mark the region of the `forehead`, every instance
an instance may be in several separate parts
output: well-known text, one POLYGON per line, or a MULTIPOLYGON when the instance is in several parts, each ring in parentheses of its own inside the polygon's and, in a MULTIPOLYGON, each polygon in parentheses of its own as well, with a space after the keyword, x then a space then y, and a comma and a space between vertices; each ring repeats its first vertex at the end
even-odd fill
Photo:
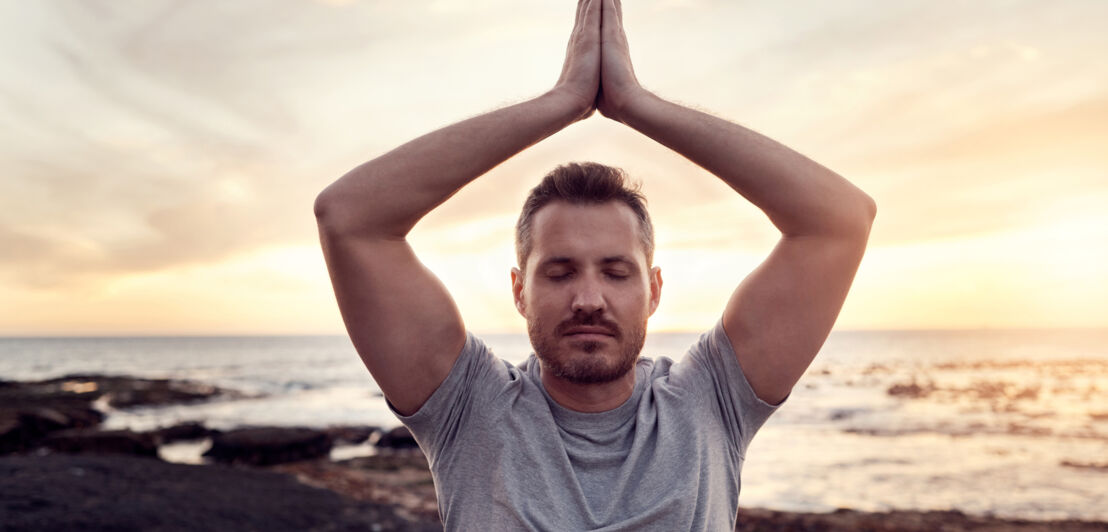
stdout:
POLYGON ((528 263, 539 263, 554 256, 587 262, 617 255, 632 257, 646 265, 646 251, 641 240, 639 222, 632 209, 624 203, 614 201, 601 204, 576 205, 558 201, 543 206, 535 213, 532 224, 532 248, 528 263))

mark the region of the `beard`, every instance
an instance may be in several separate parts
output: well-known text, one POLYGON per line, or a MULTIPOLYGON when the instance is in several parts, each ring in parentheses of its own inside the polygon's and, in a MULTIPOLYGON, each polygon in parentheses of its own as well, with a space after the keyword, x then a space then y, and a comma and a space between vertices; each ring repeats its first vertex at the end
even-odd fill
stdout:
POLYGON ((591 314, 578 313, 572 318, 560 323, 551 330, 542 319, 527 319, 528 333, 537 358, 541 361, 543 370, 549 371, 552 375, 575 384, 597 384, 615 381, 632 370, 644 344, 646 325, 645 318, 642 324, 625 331, 614 322, 604 318, 599 313, 591 314), (562 342, 567 330, 577 326, 599 326, 607 328, 612 334, 616 344, 614 353, 604 352, 605 343, 585 340, 580 341, 562 342))

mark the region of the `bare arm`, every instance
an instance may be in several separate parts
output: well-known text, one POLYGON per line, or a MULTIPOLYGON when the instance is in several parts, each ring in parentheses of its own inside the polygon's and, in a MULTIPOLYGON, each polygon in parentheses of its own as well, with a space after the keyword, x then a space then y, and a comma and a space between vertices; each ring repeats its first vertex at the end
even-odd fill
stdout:
POLYGON ((814 358, 834 324, 862 258, 876 209, 875 201, 844 178, 783 145, 739 125, 668 102, 642 89, 634 75, 622 23, 619 0, 605 0, 602 21, 602 96, 597 106, 603 115, 626 124, 679 153, 715 175, 762 210, 783 235, 770 256, 738 285, 724 311, 723 324, 745 374, 759 397, 773 404, 784 399, 814 358))
POLYGON ((464 327, 456 307, 445 287, 418 261, 405 236, 424 215, 456 193, 459 189, 517 153, 593 112, 599 79, 599 0, 581 0, 562 73, 554 89, 537 98, 461 122, 415 139, 348 172, 318 195, 315 208, 322 246, 342 316, 357 351, 389 401, 402 414, 415 413, 445 379, 465 342, 464 327))

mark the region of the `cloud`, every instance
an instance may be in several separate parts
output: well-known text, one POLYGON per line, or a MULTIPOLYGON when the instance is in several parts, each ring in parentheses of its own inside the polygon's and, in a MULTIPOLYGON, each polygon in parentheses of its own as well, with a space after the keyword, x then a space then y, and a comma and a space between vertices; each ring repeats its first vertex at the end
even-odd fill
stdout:
MULTIPOLYGON (((11 287, 62 296, 106 287, 140 274, 165 282, 184 268, 215 267, 271 249, 316 247, 310 204, 319 190, 354 166, 434 128, 542 93, 555 81, 572 21, 573 3, 328 1, 258 0, 219 4, 154 0, 140 3, 7 3, 0 11, 0 256, 0 278, 11 287)), ((1108 3, 977 2, 957 5, 790 2, 779 4, 698 0, 627 2, 628 32, 639 78, 663 97, 700 106, 773 137, 846 176, 879 200, 879 216, 870 245, 885 246, 967 237, 1034 225, 1052 216, 1083 215, 1096 203, 1067 204, 1070 197, 1106 198, 1103 149, 1094 143, 1106 134, 1108 71, 1097 67, 1108 3)), ((419 224, 414 237, 432 260, 460 269, 448 256, 487 253, 510 262, 510 227, 528 190, 551 168, 569 160, 593 160, 623 167, 643 182, 659 232, 659 245, 689 257, 708 249, 761 257, 777 236, 765 215, 696 165, 625 126, 596 117, 557 134, 476 180, 419 224)))
POLYGON ((291 190, 256 186, 269 178, 278 185, 283 180, 275 177, 276 172, 260 172, 243 180, 256 189, 236 197, 224 188, 184 189, 178 198, 167 197, 149 198, 145 206, 137 196, 129 202, 124 190, 116 198, 109 193, 96 193, 95 187, 80 187, 94 191, 86 197, 104 200, 59 213, 59 219, 42 218, 31 223, 0 223, 0 244, 8 250, 0 272, 21 282, 40 287, 57 287, 105 275, 157 270, 171 266, 220 260, 236 254, 289 242, 311 242, 315 236, 310 207, 312 195, 301 188, 291 190))
POLYGON ((0 184, 0 238, 7 252, 0 275, 37 288, 70 287, 110 275, 220 259, 275 244, 315 239, 309 207, 318 185, 304 179, 289 145, 298 145, 303 128, 294 106, 284 102, 282 90, 265 90, 284 61, 294 71, 304 66, 302 54, 319 55, 346 46, 349 34, 334 34, 326 24, 305 24, 310 31, 286 37, 275 31, 243 31, 244 26, 264 24, 291 14, 290 3, 272 8, 213 13, 178 2, 150 2, 126 11, 113 4, 37 4, 28 10, 53 11, 32 16, 44 37, 18 50, 16 63, 27 68, 20 79, 5 73, 0 78, 0 90, 9 104, 0 116, 3 127, 0 166, 6 177, 0 184), (35 84, 20 83, 28 74, 35 84))
POLYGON ((1051 110, 1032 110, 1024 113, 1004 115, 947 136, 916 145, 860 157, 849 165, 866 175, 881 176, 870 181, 869 191, 878 199, 880 213, 878 240, 883 245, 1004 231, 1043 222, 1042 214, 1054 205, 1076 195, 1108 196, 1108 184, 1104 169, 1108 167, 1108 158, 1098 140, 1106 134, 1104 123, 1108 123, 1108 99, 1098 98, 1051 110), (881 204, 894 207, 882 210, 881 204))

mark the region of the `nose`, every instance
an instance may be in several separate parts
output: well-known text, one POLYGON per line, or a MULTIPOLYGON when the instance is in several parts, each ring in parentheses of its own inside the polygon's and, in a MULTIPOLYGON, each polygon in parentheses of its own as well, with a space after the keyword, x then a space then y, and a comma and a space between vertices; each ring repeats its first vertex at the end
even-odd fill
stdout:
POLYGON ((600 284, 594 280, 587 279, 578 282, 576 288, 571 306, 572 310, 575 314, 579 312, 590 313, 605 309, 605 299, 600 284))

